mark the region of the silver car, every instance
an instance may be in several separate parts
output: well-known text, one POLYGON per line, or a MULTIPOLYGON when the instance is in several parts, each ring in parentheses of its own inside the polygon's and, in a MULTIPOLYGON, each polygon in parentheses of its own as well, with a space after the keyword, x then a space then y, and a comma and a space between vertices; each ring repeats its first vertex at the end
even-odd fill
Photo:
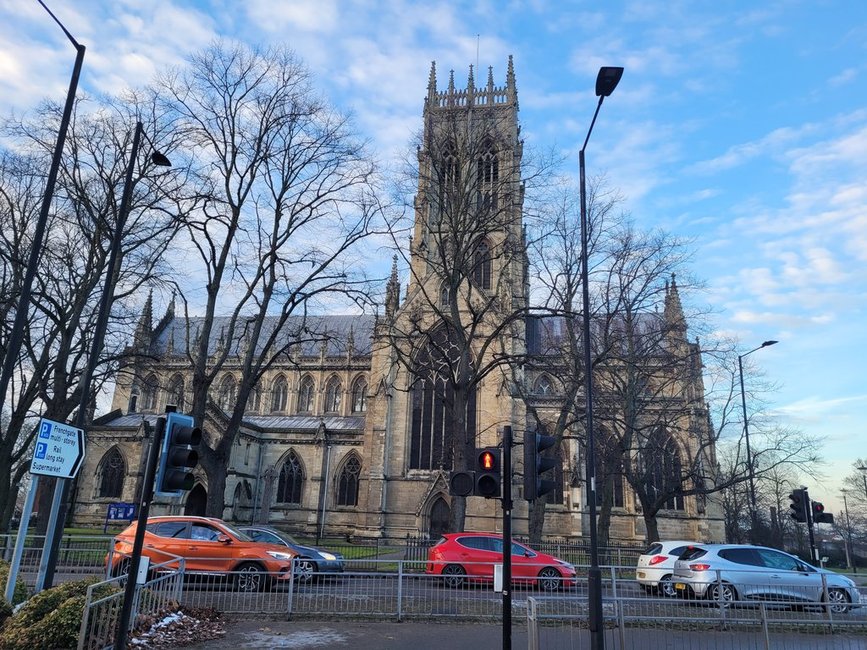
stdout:
POLYGON ((826 603, 833 613, 844 613, 860 603, 860 594, 854 582, 845 576, 811 566, 796 557, 778 550, 759 546, 712 544, 688 548, 675 563, 674 577, 676 590, 687 597, 706 598, 726 604, 736 601, 759 600, 782 602, 787 604, 826 603))

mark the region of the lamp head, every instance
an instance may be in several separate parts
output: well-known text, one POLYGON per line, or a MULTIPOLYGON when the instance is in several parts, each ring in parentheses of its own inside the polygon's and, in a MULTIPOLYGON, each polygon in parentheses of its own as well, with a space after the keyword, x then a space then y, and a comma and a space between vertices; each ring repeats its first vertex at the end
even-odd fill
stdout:
POLYGON ((158 166, 171 167, 171 163, 167 157, 163 154, 155 150, 151 155, 151 160, 154 165, 158 166))
POLYGON ((857 468, 858 470, 863 472, 867 472, 867 466, 863 466, 863 465, 857 468))
POLYGON ((624 69, 623 67, 606 67, 600 67, 597 77, 595 90, 596 96, 609 97, 618 84, 622 76, 624 69))
POLYGON ((775 340, 767 340, 769 341, 764 341, 761 345, 762 348, 770 346, 775 344, 779 342, 775 340))

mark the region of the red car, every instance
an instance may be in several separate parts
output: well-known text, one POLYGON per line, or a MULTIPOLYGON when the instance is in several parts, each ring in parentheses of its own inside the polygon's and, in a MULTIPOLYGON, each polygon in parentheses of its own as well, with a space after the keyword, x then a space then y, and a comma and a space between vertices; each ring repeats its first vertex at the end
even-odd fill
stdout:
MULTIPOLYGON (((466 581, 493 581, 494 565, 503 563, 503 540, 501 535, 489 533, 465 532, 444 534, 436 544, 429 549, 426 573, 432 575, 442 575, 444 583, 451 587, 459 587, 466 581)), ((512 581, 535 585, 550 592, 562 587, 574 587, 576 583, 576 572, 573 565, 550 555, 536 551, 522 544, 512 541, 512 581)))

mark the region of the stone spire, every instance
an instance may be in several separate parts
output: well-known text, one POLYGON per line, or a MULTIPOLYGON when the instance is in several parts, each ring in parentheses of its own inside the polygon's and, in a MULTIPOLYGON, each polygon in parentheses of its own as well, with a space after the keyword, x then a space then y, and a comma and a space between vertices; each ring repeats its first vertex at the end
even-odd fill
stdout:
POLYGON ((454 79, 454 69, 450 70, 450 71, 448 87, 448 91, 449 95, 454 95, 455 90, 454 79))
POLYGON ((474 68, 473 64, 470 64, 469 69, 468 79, 467 86, 468 95, 471 96, 474 92, 475 88, 474 77, 474 68))
POLYGON ((436 65, 435 61, 432 61, 431 66, 429 77, 428 88, 428 102, 434 102, 436 97, 437 88, 436 71, 436 65))
POLYGON ((397 260, 397 255, 394 254, 391 274, 386 287, 385 312, 386 318, 390 320, 393 319, 399 306, 400 296, 400 284, 398 279, 397 260))
POLYGON ((152 331, 153 313, 153 292, 151 289, 147 298, 134 334, 134 346, 140 348, 149 346, 152 331))
POLYGON ((488 71, 487 88, 488 94, 493 93, 494 85, 493 71, 493 67, 489 65, 488 71))
POLYGON ((513 56, 509 54, 506 81, 506 91, 510 101, 517 107, 518 106, 517 93, 513 60, 513 56))
POLYGON ((663 315, 667 329, 673 334, 677 334, 684 338, 686 331, 686 326, 685 319, 674 273, 672 273, 670 284, 666 282, 666 291, 663 315))

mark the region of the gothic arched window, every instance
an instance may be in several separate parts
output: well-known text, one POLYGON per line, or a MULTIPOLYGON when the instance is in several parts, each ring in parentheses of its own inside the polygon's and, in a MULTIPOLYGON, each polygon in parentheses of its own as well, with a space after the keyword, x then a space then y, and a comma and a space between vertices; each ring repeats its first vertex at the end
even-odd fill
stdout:
POLYGON ((247 399, 246 411, 253 413, 260 411, 261 399, 261 383, 257 382, 251 389, 247 399))
POLYGON ((271 412, 284 412, 287 410, 288 396, 288 382, 285 377, 281 375, 272 383, 272 395, 271 412))
MULTIPOLYGON (((454 435, 464 435, 456 431, 454 412, 454 390, 448 378, 457 356, 457 349, 448 343, 446 329, 440 329, 433 335, 434 339, 415 357, 413 374, 416 378, 412 390, 411 434, 409 468, 414 469, 452 469, 452 443, 454 435)), ((476 390, 470 390, 467 396, 465 420, 467 438, 474 438, 476 429, 476 390)))
POLYGON ((554 394, 554 388, 551 379, 547 374, 543 374, 536 380, 533 392, 537 395, 542 396, 550 396, 554 394))
POLYGON ((234 404, 236 396, 236 390, 237 386, 236 381, 233 375, 226 375, 221 381, 219 390, 217 403, 224 411, 228 411, 234 408, 234 404))
POLYGON ((280 470, 278 481, 276 499, 276 503, 285 503, 300 504, 303 484, 304 480, 304 472, 299 458, 294 451, 290 451, 280 470))
POLYGON ((359 377, 353 382, 351 393, 351 409, 353 413, 364 413, 366 410, 366 402, 367 384, 364 377, 359 377))
POLYGON ((150 374, 145 379, 142 385, 142 410, 147 411, 155 411, 157 407, 158 381, 156 375, 150 374))
POLYGON ((305 376, 302 380, 299 388, 298 407, 298 413, 309 413, 313 411, 315 388, 314 380, 309 376, 305 376))
POLYGON ((492 268, 490 249, 487 242, 481 241, 474 252, 472 275, 474 281, 477 286, 482 289, 487 290, 491 289, 491 266, 492 268))
POLYGON ((655 499, 666 497, 662 508, 670 510, 685 510, 685 503, 682 491, 683 487, 682 466, 679 450, 676 442, 664 429, 658 428, 649 437, 642 453, 642 463, 646 488, 650 496, 655 499))
POLYGON ((97 496, 101 498, 119 498, 122 496, 123 484, 126 473, 125 463, 122 455, 116 447, 113 447, 105 453, 99 464, 97 471, 97 480, 98 492, 97 496))
POLYGON ((361 464, 357 456, 351 455, 343 465, 338 477, 337 490, 337 506, 356 506, 358 503, 359 479, 361 470, 361 464))
POLYGON ((477 183, 479 210, 484 213, 487 213, 497 209, 498 200, 499 165, 496 153, 493 149, 492 145, 486 144, 486 151, 477 160, 477 183))
POLYGON ((325 402, 325 413, 339 413, 342 400, 342 386, 340 380, 336 377, 332 377, 326 385, 325 402))
POLYGON ((183 378, 180 374, 176 374, 172 378, 169 385, 168 396, 168 403, 176 406, 179 412, 185 412, 185 383, 183 378))

